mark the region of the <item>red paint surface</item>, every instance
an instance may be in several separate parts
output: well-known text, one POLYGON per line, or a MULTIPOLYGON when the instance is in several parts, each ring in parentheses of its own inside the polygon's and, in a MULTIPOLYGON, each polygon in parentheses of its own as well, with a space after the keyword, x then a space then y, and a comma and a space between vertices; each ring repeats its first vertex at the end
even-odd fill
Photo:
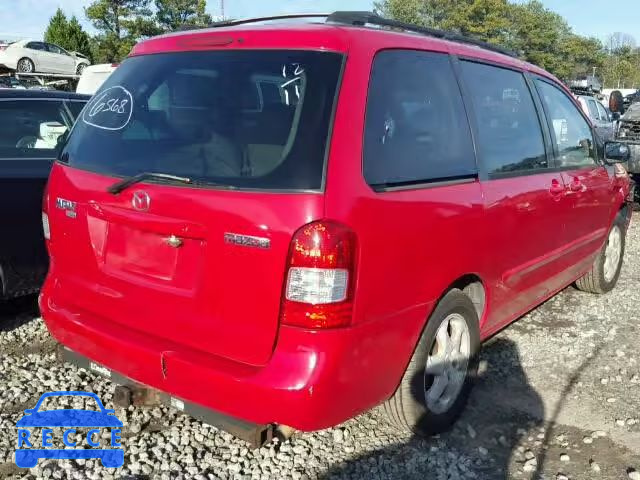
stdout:
POLYGON ((152 39, 135 47, 133 55, 192 49, 296 48, 333 50, 348 53, 335 117, 324 193, 283 194, 229 191, 145 184, 113 197, 104 190, 117 180, 55 164, 49 183, 48 209, 51 227, 51 268, 41 299, 42 315, 55 338, 70 348, 133 379, 219 411, 257 423, 280 423, 307 431, 335 425, 385 400, 394 392, 434 304, 458 278, 471 274, 480 278, 487 292, 481 328, 484 339, 586 273, 629 189, 628 182, 602 166, 570 171, 377 194, 363 180, 361 158, 367 88, 374 54, 383 48, 411 48, 446 52, 478 58, 550 76, 536 67, 481 49, 413 35, 328 26, 286 26, 197 31, 152 39), (358 244, 351 325, 337 330, 311 331, 278 324, 284 275, 291 238, 302 225, 321 219, 339 222, 354 231, 358 244), (224 243, 224 232, 269 238, 271 249, 248 248, 224 243), (149 213, 132 210, 131 196, 141 188, 153 199, 149 213), (72 219, 54 205, 57 196, 77 202, 77 218, 72 219), (170 249, 164 240, 172 234, 185 239, 181 249, 170 249))

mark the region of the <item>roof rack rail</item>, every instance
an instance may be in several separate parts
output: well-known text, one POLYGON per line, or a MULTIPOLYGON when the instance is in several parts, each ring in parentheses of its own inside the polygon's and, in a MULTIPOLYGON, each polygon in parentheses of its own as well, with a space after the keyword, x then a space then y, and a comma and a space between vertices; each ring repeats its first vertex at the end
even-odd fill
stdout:
POLYGON ((473 45, 495 52, 516 58, 518 58, 517 53, 499 46, 454 32, 425 27, 389 19, 380 16, 375 13, 366 11, 338 11, 329 15, 326 20, 327 23, 334 23, 358 26, 372 25, 391 28, 457 42, 473 45))
POLYGON ((211 27, 215 28, 220 27, 236 26, 239 25, 263 22, 271 21, 306 18, 327 18, 331 15, 327 13, 309 13, 305 14, 299 13, 301 14, 287 14, 243 19, 235 20, 224 20, 210 24, 207 28, 211 27))

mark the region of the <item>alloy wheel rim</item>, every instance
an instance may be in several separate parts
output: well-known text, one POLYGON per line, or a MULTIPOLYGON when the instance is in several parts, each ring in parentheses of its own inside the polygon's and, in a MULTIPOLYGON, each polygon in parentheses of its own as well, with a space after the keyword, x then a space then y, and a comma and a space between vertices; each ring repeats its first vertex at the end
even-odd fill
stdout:
POLYGON ((606 282, 611 282, 615 276, 617 272, 621 255, 622 245, 622 237, 620 229, 617 225, 614 225, 608 236, 605 249, 604 270, 604 277, 606 282))
POLYGON ((467 373, 470 357, 471 346, 469 329, 465 320, 460 314, 455 313, 448 315, 438 328, 435 339, 426 362, 424 384, 424 392, 426 404, 430 411, 436 414, 441 414, 449 410, 458 397, 466 380, 467 373))
POLYGON ((21 72, 26 73, 30 73, 32 69, 31 66, 31 64, 26 60, 22 60, 19 62, 19 66, 18 70, 21 72))

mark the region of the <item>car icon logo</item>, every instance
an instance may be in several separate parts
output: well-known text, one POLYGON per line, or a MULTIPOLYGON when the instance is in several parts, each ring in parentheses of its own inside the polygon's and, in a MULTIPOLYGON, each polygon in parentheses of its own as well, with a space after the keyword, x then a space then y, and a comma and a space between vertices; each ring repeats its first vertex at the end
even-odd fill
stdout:
POLYGON ((33 409, 25 409, 25 415, 15 424, 18 429, 18 447, 15 453, 15 462, 18 467, 25 468, 32 468, 36 466, 39 459, 100 459, 105 468, 117 468, 122 466, 124 462, 124 451, 121 447, 120 440, 121 428, 123 424, 115 415, 115 410, 105 408, 97 395, 89 392, 75 391, 69 392, 50 392, 42 395, 33 409), (39 408, 48 397, 73 396, 93 398, 99 408, 99 411, 80 409, 61 409, 44 411, 39 408), (45 448, 54 446, 53 428, 62 427, 64 431, 62 437, 54 440, 63 441, 65 447, 78 447, 73 449, 65 448, 45 448), (101 444, 101 428, 110 429, 110 437, 109 448, 104 448, 101 444), (88 429, 84 439, 88 448, 77 438, 79 434, 77 429, 88 429), (41 438, 35 438, 29 428, 42 428, 41 438), (71 440, 72 433, 76 437, 76 442, 71 440))
POLYGON ((132 204, 133 208, 139 211, 148 211, 150 206, 151 201, 149 196, 146 192, 138 190, 140 191, 134 191, 132 199, 132 204))

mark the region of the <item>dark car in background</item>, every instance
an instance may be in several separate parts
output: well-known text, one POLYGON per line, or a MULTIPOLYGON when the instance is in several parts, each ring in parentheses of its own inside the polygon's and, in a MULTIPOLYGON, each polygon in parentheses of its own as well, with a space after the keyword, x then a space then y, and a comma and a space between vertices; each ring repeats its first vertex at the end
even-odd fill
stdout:
POLYGON ((627 108, 631 106, 631 105, 635 103, 640 102, 640 89, 635 92, 625 96, 624 98, 624 102, 625 108, 627 108))
POLYGON ((48 263, 42 232, 41 213, 43 193, 52 163, 55 157, 58 138, 69 129, 90 97, 72 93, 9 89, 0 89, 0 300, 37 292, 44 278, 48 263))
POLYGON ((22 82, 16 78, 11 76, 8 76, 0 76, 0 89, 12 88, 23 89, 27 89, 27 86, 22 82))

